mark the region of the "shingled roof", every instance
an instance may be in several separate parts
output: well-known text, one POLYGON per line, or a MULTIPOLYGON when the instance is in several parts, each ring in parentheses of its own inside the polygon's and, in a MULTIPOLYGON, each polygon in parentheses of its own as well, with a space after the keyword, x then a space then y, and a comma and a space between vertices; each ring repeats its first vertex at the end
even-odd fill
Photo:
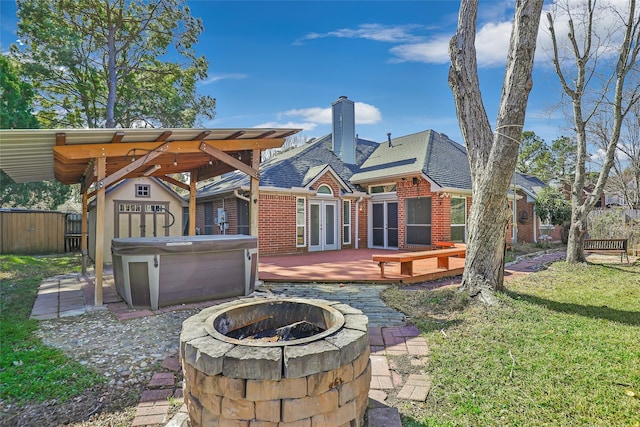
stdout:
POLYGON ((386 178, 395 178, 410 175, 424 175, 440 188, 471 190, 471 180, 465 147, 451 140, 445 135, 432 130, 417 133, 392 139, 390 143, 382 143, 363 164, 359 172, 350 177, 352 183, 363 183, 377 181, 386 178))
MULTIPOLYGON (((356 190, 356 187, 350 184, 350 179, 363 163, 378 146, 376 142, 361 139, 357 139, 356 150, 356 164, 348 165, 341 161, 332 150, 332 141, 331 134, 313 140, 295 148, 280 153, 268 159, 260 165, 260 187, 289 188, 304 187, 313 181, 315 171, 323 171, 328 165, 348 186, 348 191, 356 190)), ((220 178, 198 190, 197 197, 202 198, 227 193, 239 188, 249 186, 249 176, 239 171, 235 171, 220 178)))

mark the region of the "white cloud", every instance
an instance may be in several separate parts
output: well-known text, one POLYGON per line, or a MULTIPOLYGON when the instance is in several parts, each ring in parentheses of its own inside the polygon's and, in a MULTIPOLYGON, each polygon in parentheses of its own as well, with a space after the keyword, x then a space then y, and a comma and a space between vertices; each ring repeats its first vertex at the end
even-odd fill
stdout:
POLYGON ((303 129, 303 131, 311 131, 315 129, 318 125, 318 123, 308 122, 294 122, 292 121, 284 122, 270 121, 272 122, 267 122, 253 126, 255 128, 276 128, 299 129, 303 129))
POLYGON ((390 51, 396 58, 393 62, 418 62, 444 64, 449 62, 448 45, 450 36, 441 36, 425 42, 413 44, 405 44, 391 48, 390 51))
POLYGON ((291 117, 301 117, 303 120, 320 124, 331 124, 332 120, 331 115, 331 108, 312 107, 312 108, 297 109, 289 110, 279 114, 279 116, 291 117))
POLYGON ((229 73, 225 74, 219 74, 209 77, 205 80, 204 80, 199 84, 206 85, 217 82, 221 80, 225 80, 232 79, 239 80, 244 79, 248 77, 248 75, 243 73, 229 73))
POLYGON ((382 120, 382 116, 380 110, 376 107, 372 105, 360 102, 354 102, 355 110, 355 116, 356 124, 373 124, 377 123, 382 120))
POLYGON ((294 43, 297 44, 302 44, 302 41, 333 37, 340 38, 357 38, 383 42, 396 43, 401 43, 411 41, 417 41, 422 38, 411 33, 412 32, 426 27, 413 24, 409 25, 393 26, 378 24, 363 24, 354 29, 345 28, 325 33, 310 33, 294 43))
MULTIPOLYGON (((331 108, 311 107, 313 108, 297 109, 289 110, 279 114, 278 117, 300 117, 306 122, 315 123, 319 125, 332 124, 332 117, 331 108)), ((379 109, 372 105, 361 102, 354 102, 356 124, 360 125, 365 124, 374 124, 382 120, 382 115, 379 109)))

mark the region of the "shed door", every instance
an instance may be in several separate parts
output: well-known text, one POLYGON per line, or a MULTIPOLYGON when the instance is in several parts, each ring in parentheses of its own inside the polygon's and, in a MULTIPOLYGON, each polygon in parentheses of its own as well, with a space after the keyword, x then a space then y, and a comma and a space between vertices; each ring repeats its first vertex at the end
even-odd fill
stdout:
POLYGON ((114 229, 114 237, 142 237, 169 236, 169 228, 172 222, 171 216, 169 213, 169 202, 129 202, 117 201, 114 229))

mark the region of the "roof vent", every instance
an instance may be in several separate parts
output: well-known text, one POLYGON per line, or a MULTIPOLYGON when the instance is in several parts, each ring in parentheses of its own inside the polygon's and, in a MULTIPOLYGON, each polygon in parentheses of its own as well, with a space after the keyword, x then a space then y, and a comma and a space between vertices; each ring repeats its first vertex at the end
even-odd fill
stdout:
POLYGON ((388 144, 389 148, 392 148, 393 147, 391 139, 391 134, 389 131, 387 134, 388 140, 388 144))

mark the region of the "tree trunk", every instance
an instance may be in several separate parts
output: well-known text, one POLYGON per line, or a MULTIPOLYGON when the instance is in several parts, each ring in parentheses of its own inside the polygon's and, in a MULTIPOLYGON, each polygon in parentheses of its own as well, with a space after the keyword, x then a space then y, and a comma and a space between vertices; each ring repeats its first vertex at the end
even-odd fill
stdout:
POLYGON ((107 6, 107 21, 109 26, 107 38, 108 52, 108 65, 107 86, 108 90, 107 94, 106 111, 106 117, 105 128, 115 128, 116 124, 115 117, 116 91, 117 85, 116 50, 115 42, 116 34, 116 28, 111 18, 111 6, 107 6))
POLYGON ((517 0, 515 7, 515 15, 495 133, 491 128, 482 100, 477 70, 475 40, 478 0, 462 0, 461 4, 457 31, 449 45, 451 64, 449 72, 449 84, 452 90, 461 131, 467 150, 472 183, 472 202, 468 230, 467 252, 461 290, 480 302, 491 304, 497 302, 494 292, 503 289, 504 271, 504 258, 506 231, 511 214, 507 200, 507 192, 516 165, 528 96, 532 86, 531 75, 537 35, 543 0, 517 0))

